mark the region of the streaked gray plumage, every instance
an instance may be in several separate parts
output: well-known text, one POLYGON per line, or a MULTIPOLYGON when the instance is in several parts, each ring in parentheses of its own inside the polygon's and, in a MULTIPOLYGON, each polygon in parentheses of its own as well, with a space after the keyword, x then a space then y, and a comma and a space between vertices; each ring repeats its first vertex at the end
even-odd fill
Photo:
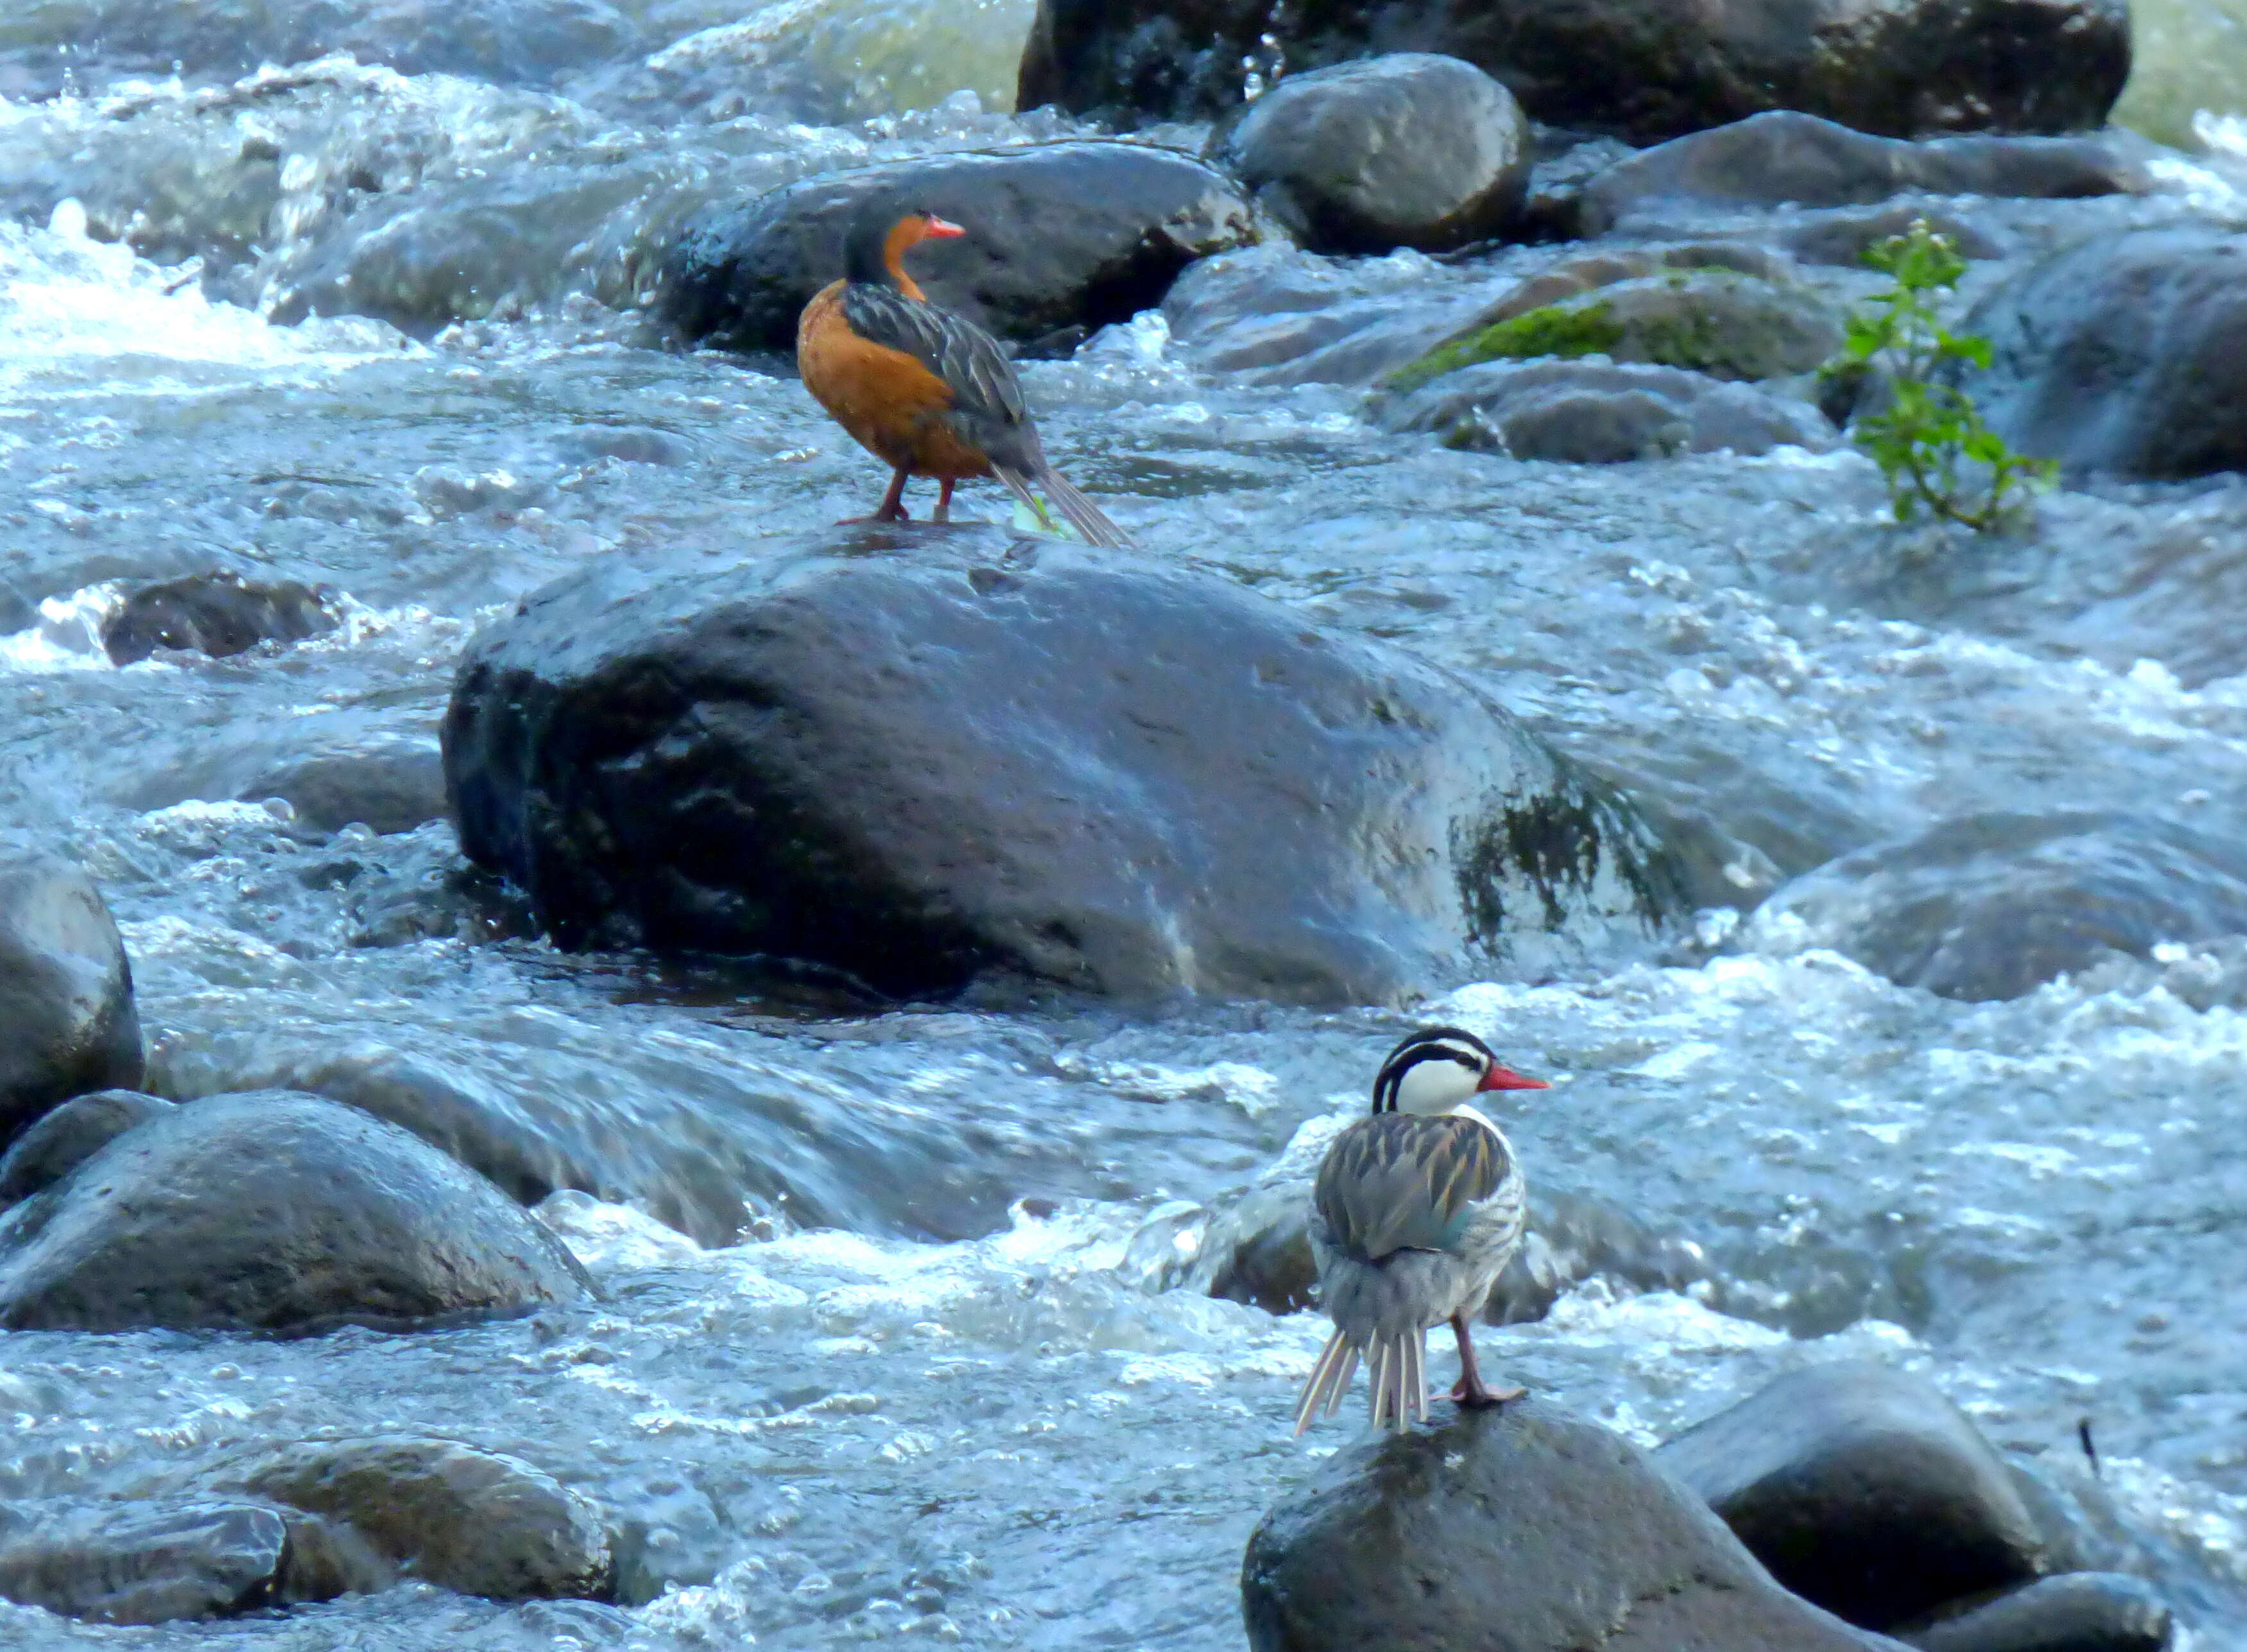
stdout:
POLYGON ((1457 1396, 1466 1404, 1505 1398, 1482 1388, 1466 1322, 1478 1313, 1522 1235, 1526 1196, 1525 1180, 1503 1134, 1468 1103, 1479 1089, 1545 1088, 1500 1066, 1480 1040, 1453 1027, 1417 1032, 1392 1052, 1376 1082, 1374 1114, 1347 1127, 1330 1145, 1316 1179, 1309 1231, 1325 1309, 1336 1328, 1303 1390, 1296 1415, 1296 1432, 1337 1410, 1362 1358, 1369 1366, 1371 1421, 1399 1427, 1429 1416, 1424 1364, 1424 1331, 1448 1321, 1458 1336, 1463 1373, 1457 1396))

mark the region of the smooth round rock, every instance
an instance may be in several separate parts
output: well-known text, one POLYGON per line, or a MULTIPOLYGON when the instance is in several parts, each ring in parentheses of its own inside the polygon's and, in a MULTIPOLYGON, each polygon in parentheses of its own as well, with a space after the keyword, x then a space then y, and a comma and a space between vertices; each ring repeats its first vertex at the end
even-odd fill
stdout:
POLYGON ((288 1533, 283 1517, 271 1509, 248 1503, 196 1498, 174 1503, 133 1501, 65 1511, 38 1520, 31 1530, 0 1544, 0 1597, 65 1615, 105 1623, 139 1625, 227 1615, 265 1603, 283 1567, 288 1533))
POLYGON ((113 1089, 77 1096, 46 1113, 18 1137, 0 1159, 0 1205, 12 1205, 58 1182, 117 1137, 143 1123, 172 1111, 174 1102, 133 1090, 113 1089))
POLYGON ((1289 76, 1264 93, 1222 140, 1221 157, 1267 210, 1307 249, 1322 253, 1386 253, 1400 246, 1439 252, 1499 236, 1511 227, 1523 204, 1532 160, 1527 121, 1505 85, 1460 59, 1426 53, 1397 53, 1289 76))
POLYGON ((80 868, 57 857, 0 850, 0 1024, 8 1033, 0 1048, 0 1142, 10 1141, 48 1109, 72 1096, 95 1090, 137 1086, 144 1075, 144 1054, 129 963, 120 934, 97 887, 80 868))
POLYGON ((215 657, 232 657, 267 640, 297 641, 335 629, 337 619, 319 593, 295 582, 249 583, 233 572, 219 571, 164 582, 136 590, 102 626, 102 643, 113 663, 122 667, 165 650, 199 652, 215 657))
POLYGON ((391 1328, 583 1300, 591 1285, 559 1239, 487 1181, 403 1130, 321 1097, 282 1090, 209 1096, 154 1118, 113 1141, 58 1184, 14 1208, 0 1232, 0 1328, 118 1330, 150 1327, 304 1332, 348 1322, 391 1328))
POLYGON ((1900 1631, 1898 1637, 1922 1652, 2162 1652, 2174 1642, 2175 1625, 2170 1608, 2143 1579, 2111 1573, 2080 1573, 2041 1579, 2012 1592, 1923 1628, 1900 1631))

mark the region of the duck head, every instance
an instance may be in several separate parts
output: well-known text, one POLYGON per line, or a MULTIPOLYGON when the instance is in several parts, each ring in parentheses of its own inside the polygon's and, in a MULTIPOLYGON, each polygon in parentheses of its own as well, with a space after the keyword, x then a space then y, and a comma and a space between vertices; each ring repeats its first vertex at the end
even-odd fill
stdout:
POLYGON ((900 210, 892 203, 878 201, 861 211, 845 246, 845 276, 850 281, 908 290, 912 284, 902 263, 906 253, 925 240, 958 238, 966 234, 961 227, 921 208, 900 210))
POLYGON ((1479 1093, 1496 1090, 1548 1089, 1547 1082, 1525 1076, 1500 1064, 1493 1052, 1476 1035, 1458 1027, 1439 1026, 1420 1028, 1399 1043, 1384 1061, 1374 1084, 1372 1111, 1428 1115, 1472 1112, 1472 1098, 1479 1093))

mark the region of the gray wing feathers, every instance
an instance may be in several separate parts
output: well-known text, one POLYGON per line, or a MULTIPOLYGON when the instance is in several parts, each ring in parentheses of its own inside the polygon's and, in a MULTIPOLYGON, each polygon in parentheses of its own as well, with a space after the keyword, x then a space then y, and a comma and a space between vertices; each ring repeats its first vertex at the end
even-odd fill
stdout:
POLYGON ((1322 1165, 1315 1191, 1315 1205, 1336 1249, 1349 1256, 1374 1262, 1403 1249, 1444 1250, 1458 1246, 1480 1212, 1474 1208, 1500 1191, 1513 1169, 1503 1143, 1494 1133, 1471 1118, 1385 1114, 1357 1122, 1338 1137, 1322 1165))

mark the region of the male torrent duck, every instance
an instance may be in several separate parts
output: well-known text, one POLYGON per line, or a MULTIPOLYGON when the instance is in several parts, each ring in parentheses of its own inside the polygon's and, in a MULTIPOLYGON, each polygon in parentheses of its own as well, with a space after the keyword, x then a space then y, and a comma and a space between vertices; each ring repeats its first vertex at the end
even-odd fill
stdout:
POLYGON ((1371 1116, 1348 1126, 1332 1143, 1317 1176, 1309 1233, 1319 1273, 1322 1305, 1336 1327, 1305 1386, 1296 1412, 1296 1434, 1339 1408, 1362 1355, 1369 1365, 1371 1419, 1376 1428, 1428 1417, 1424 1331, 1448 1321, 1457 1337, 1462 1374, 1452 1396, 1465 1406, 1488 1406, 1520 1396, 1521 1389, 1490 1389, 1480 1377, 1469 1326, 1523 1235, 1525 1181, 1505 1136, 1470 1103, 1478 1092, 1550 1088, 1503 1067, 1483 1041, 1459 1028, 1436 1026, 1417 1031, 1390 1053, 1375 1082, 1371 1116))
POLYGON ((1085 539, 1097 545, 1130 546, 1130 539, 1047 461, 1014 372, 994 339, 973 323, 935 307, 902 266, 905 255, 924 239, 960 237, 962 229, 922 209, 905 212, 878 201, 862 211, 845 244, 845 275, 817 293, 801 314, 797 339, 797 361, 805 386, 855 440, 893 468, 894 475, 874 520, 906 521, 902 495, 909 476, 932 476, 942 483, 932 520, 946 522, 953 488, 960 480, 996 476, 1042 521, 1050 521, 1030 488, 1035 483, 1085 539))

